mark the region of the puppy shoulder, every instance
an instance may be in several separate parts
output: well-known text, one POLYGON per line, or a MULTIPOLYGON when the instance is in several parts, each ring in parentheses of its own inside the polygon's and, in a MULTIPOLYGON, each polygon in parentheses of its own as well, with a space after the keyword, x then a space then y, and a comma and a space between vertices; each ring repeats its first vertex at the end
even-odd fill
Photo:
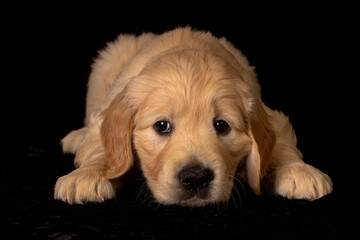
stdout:
MULTIPOLYGON (((107 43, 104 49, 100 50, 92 65, 92 71, 90 75, 88 84, 89 88, 88 93, 96 98, 106 99, 110 101, 119 92, 126 86, 130 78, 137 74, 141 69, 139 62, 139 57, 136 57, 142 49, 146 47, 150 42, 158 36, 152 33, 144 33, 138 36, 131 34, 120 34, 114 41, 107 43), (103 93, 100 96, 99 92, 103 93)), ((107 105, 106 102, 103 104, 107 105)))
POLYGON ((218 41, 223 47, 233 55, 242 67, 249 67, 254 68, 249 65, 249 62, 245 55, 230 42, 224 37, 220 38, 219 37, 218 41))
POLYGON ((144 33, 138 36, 131 34, 120 34, 114 41, 108 42, 104 48, 98 52, 98 57, 94 60, 93 69, 98 64, 112 64, 121 65, 128 62, 138 51, 145 43, 151 40, 157 36, 152 33, 144 33))

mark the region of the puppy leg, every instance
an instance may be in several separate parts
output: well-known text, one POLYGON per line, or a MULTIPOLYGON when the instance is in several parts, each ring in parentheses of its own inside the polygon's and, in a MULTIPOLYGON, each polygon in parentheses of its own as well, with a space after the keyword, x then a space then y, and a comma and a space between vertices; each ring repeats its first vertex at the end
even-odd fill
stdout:
POLYGON ((64 153, 69 153, 76 154, 77 151, 81 144, 84 139, 85 135, 88 130, 88 127, 83 127, 83 128, 76 130, 72 131, 68 134, 61 140, 62 148, 64 153))
POLYGON ((301 153, 296 146, 297 143, 295 134, 291 125, 287 117, 283 114, 277 111, 273 111, 269 114, 272 118, 273 126, 277 136, 277 142, 270 163, 270 171, 268 175, 264 177, 267 182, 270 182, 271 190, 276 194, 292 199, 303 199, 314 200, 319 198, 332 192, 332 182, 328 175, 327 175, 316 168, 303 162, 301 153))
MULTIPOLYGON (((92 71, 89 78, 86 105, 85 127, 71 132, 62 140, 63 151, 66 153, 76 153, 75 164, 79 168, 68 174, 58 179, 55 188, 55 198, 71 203, 81 203, 89 201, 101 202, 105 199, 111 198, 115 196, 115 190, 120 184, 113 180, 109 181, 101 177, 101 172, 104 160, 104 150, 100 138, 100 128, 102 121, 101 113, 104 109, 109 92, 113 88, 120 90, 123 88, 113 86, 116 78, 130 59, 136 54, 143 44, 153 39, 156 35, 148 33, 139 36, 131 35, 121 35, 113 42, 109 43, 105 49, 100 51, 98 56, 92 66, 92 71)), ((127 82, 120 82, 120 86, 125 86, 127 82)))
POLYGON ((277 194, 290 199, 301 199, 314 200, 319 198, 332 192, 332 183, 330 178, 325 174, 316 168, 303 162, 296 162, 298 163, 285 164, 279 167, 275 170, 274 179, 274 192, 277 194))
POLYGON ((106 199, 112 199, 115 195, 115 187, 111 181, 102 178, 101 174, 101 166, 97 165, 91 165, 89 166, 81 167, 68 174, 64 176, 59 178, 55 186, 55 193, 54 195, 55 199, 61 200, 69 203, 70 204, 81 204, 85 202, 102 202, 106 199))
POLYGON ((115 188, 116 190, 119 184, 115 181, 110 181, 101 177, 101 172, 103 165, 104 150, 101 141, 97 128, 92 128, 82 141, 82 143, 77 150, 75 160, 75 165, 79 168, 68 174, 58 179, 55 188, 54 198, 57 199, 73 204, 73 203, 80 204, 86 202, 102 202, 106 199, 114 198, 115 194, 115 188))

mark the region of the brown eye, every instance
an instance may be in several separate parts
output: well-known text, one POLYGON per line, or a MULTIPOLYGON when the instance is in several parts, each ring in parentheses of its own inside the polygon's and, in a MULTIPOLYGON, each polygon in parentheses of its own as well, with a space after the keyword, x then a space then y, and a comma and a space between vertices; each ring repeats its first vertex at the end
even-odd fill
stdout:
POLYGON ((224 120, 216 120, 218 121, 214 121, 214 127, 217 133, 217 134, 224 135, 228 133, 231 129, 229 124, 224 120))
POLYGON ((154 129, 160 134, 167 134, 171 133, 172 129, 171 124, 169 122, 165 121, 159 121, 154 124, 154 129))

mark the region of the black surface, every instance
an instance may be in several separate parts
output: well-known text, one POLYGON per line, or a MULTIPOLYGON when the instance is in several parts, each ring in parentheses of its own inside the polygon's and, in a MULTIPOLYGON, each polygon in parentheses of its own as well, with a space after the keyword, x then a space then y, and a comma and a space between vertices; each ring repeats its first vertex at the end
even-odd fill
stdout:
POLYGON ((190 18, 188 12, 169 18, 170 13, 157 20, 149 16, 140 21, 132 21, 134 11, 124 16, 111 6, 112 13, 99 9, 84 15, 85 9, 73 11, 69 8, 50 8, 40 9, 16 6, 4 9, 3 49, 2 57, 6 62, 2 69, 1 95, 2 113, 1 174, 0 179, 1 235, 10 234, 8 239, 26 238, 43 239, 143 239, 257 239, 261 237, 268 239, 359 239, 359 213, 358 172, 356 164, 359 160, 357 133, 356 94, 358 75, 352 75, 351 70, 356 69, 356 61, 351 58, 355 50, 355 19, 350 7, 338 6, 322 6, 316 8, 312 5, 301 8, 289 8, 285 11, 253 8, 251 13, 243 8, 237 14, 220 18, 211 14, 206 17, 190 18), (235 192, 229 204, 198 209, 162 206, 152 203, 148 193, 142 191, 143 179, 127 184, 117 198, 101 204, 70 205, 53 200, 53 189, 56 179, 73 169, 73 156, 62 154, 58 141, 70 131, 81 127, 85 109, 86 84, 92 58, 96 56, 96 52, 120 33, 140 33, 144 31, 161 32, 185 24, 212 31, 216 36, 225 36, 247 55, 251 64, 256 66, 262 86, 264 102, 273 108, 282 110, 289 115, 298 136, 299 146, 304 155, 304 160, 330 175, 334 183, 334 193, 313 202, 293 201, 271 196, 255 196, 249 189, 238 186, 239 194, 235 192))

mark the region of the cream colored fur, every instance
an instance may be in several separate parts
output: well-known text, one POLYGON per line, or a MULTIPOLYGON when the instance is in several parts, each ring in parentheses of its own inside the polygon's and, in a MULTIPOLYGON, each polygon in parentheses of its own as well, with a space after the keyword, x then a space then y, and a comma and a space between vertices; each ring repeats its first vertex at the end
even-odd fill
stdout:
POLYGON ((112 179, 121 177, 133 167, 134 157, 132 151, 136 151, 149 187, 157 201, 164 204, 178 204, 188 206, 199 206, 229 200, 237 166, 246 163, 246 178, 256 194, 266 191, 289 198, 314 200, 332 192, 332 183, 330 178, 319 170, 303 162, 301 152, 296 148, 297 141, 294 131, 288 119, 283 113, 269 109, 262 102, 255 72, 241 52, 224 38, 217 39, 209 33, 194 31, 189 28, 180 28, 160 35, 146 33, 139 36, 131 35, 121 35, 100 52, 92 67, 88 85, 85 127, 71 132, 62 140, 63 152, 76 154, 75 160, 76 170, 58 179, 55 188, 55 198, 70 203, 99 202, 115 197, 117 187, 112 179), (207 199, 193 198, 181 201, 184 192, 176 190, 177 183, 174 176, 184 166, 191 163, 195 160, 215 171, 215 177, 207 199), (157 135, 153 128, 154 122, 166 119, 175 125, 173 133, 166 137, 157 135), (224 118, 231 124, 231 132, 225 136, 218 136, 211 127, 214 118, 224 118))

